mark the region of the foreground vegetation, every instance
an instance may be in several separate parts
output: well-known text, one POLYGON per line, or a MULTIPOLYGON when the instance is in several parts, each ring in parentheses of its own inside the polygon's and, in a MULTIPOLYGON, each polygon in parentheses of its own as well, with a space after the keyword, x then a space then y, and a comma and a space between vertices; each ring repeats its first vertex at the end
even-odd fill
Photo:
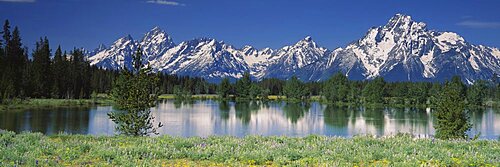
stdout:
POLYGON ((204 138, 196 137, 187 138, 166 136, 154 137, 128 137, 122 136, 106 137, 102 136, 68 135, 45 136, 39 133, 29 133, 15 134, 11 132, 0 132, 0 166, 24 165, 29 166, 41 165, 46 166, 79 166, 83 165, 102 166, 155 166, 166 165, 170 166, 199 165, 218 165, 222 166, 233 165, 288 165, 297 166, 313 165, 368 166, 375 165, 414 166, 418 165, 431 166, 500 166, 500 142, 487 140, 467 141, 451 141, 427 139, 414 139, 408 135, 398 135, 394 137, 382 138, 375 138, 367 136, 361 136, 350 138, 344 138, 317 136, 310 136, 301 138, 287 137, 274 137, 249 136, 241 138, 222 136, 204 138))

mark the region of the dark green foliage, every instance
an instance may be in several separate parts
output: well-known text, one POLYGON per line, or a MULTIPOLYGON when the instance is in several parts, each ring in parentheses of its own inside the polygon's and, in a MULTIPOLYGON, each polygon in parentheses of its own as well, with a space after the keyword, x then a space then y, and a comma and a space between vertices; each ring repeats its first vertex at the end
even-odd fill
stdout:
POLYGON ((0 57, 0 78, 0 100, 11 97, 13 93, 13 85, 10 74, 9 73, 10 70, 9 63, 7 60, 7 54, 8 44, 10 40, 11 36, 10 29, 10 25, 8 20, 6 20, 4 24, 2 33, 3 41, 4 42, 0 42, 0 52, 1 50, 0 57))
POLYGON ((286 81, 274 78, 266 78, 262 80, 258 83, 258 84, 265 89, 267 89, 270 91, 269 94, 274 95, 278 95, 282 94, 283 84, 284 86, 285 82, 286 81))
POLYGON ((235 84, 236 96, 240 98, 250 98, 250 90, 252 82, 250 76, 251 75, 247 72, 246 72, 241 79, 237 80, 235 84))
POLYGON ((261 100, 268 100, 268 96, 270 95, 270 91, 269 89, 261 88, 260 92, 258 96, 259 96, 261 100))
POLYGON ((423 82, 417 82, 415 83, 409 84, 407 92, 407 99, 410 99, 410 104, 425 104, 427 99, 427 96, 428 84, 423 82))
MULTIPOLYGON (((83 51, 79 49, 75 49, 68 54, 59 47, 56 50, 51 60, 51 51, 48 38, 41 39, 33 50, 33 56, 32 60, 28 59, 27 48, 22 48, 20 33, 16 26, 11 34, 9 22, 6 20, 2 34, 2 38, 0 41, 0 98, 0 103, 3 97, 8 98, 23 98, 27 97, 36 98, 90 98, 92 92, 101 93, 110 93, 111 88, 119 73, 118 71, 101 69, 95 66, 91 66, 86 60, 83 51)), ((160 78, 161 84, 160 88, 163 93, 173 93, 173 87, 178 84, 184 90, 198 94, 203 93, 215 93, 216 88, 216 84, 210 84, 201 78, 193 78, 189 77, 164 74, 160 73, 156 75, 160 78)))
POLYGON ((487 81, 480 80, 478 81, 477 81, 467 89, 467 101, 469 105, 482 106, 484 102, 488 92, 488 86, 486 82, 487 81))
POLYGON ((39 97, 46 98, 50 97, 52 85, 51 80, 51 53, 48 39, 45 37, 44 39, 40 39, 40 41, 36 43, 36 48, 33 52, 33 62, 32 66, 33 70, 33 80, 34 78, 33 86, 35 86, 33 94, 35 97, 39 97))
MULTIPOLYGON (((252 99, 256 99, 260 94, 261 96, 262 89, 261 87, 254 83, 252 83, 250 87, 249 94, 249 98, 252 99)), ((264 97, 267 98, 267 97, 268 96, 264 97)))
POLYGON ((306 82, 304 83, 307 88, 309 91, 309 95, 320 95, 323 89, 324 83, 325 82, 310 81, 312 82, 306 82))
POLYGON ((176 85, 175 87, 174 85, 174 94, 176 99, 184 100, 189 99, 193 98, 192 97, 192 93, 188 90, 184 88, 183 89, 180 85, 176 85))
POLYGON ((361 98, 363 86, 363 83, 358 81, 356 82, 351 82, 349 87, 350 87, 349 93, 347 98, 349 103, 360 104, 361 102, 361 98))
POLYGON ((51 95, 54 98, 60 98, 64 97, 65 91, 65 86, 64 82, 65 77, 63 77, 67 71, 66 72, 65 65, 65 61, 63 58, 62 51, 60 46, 59 45, 54 55, 54 57, 52 61, 52 73, 54 76, 51 95))
POLYGON ((2 53, 0 55, 2 69, 0 85, 0 94, 5 98, 11 98, 18 97, 23 95, 22 89, 23 85, 21 84, 23 76, 23 70, 25 67, 27 59, 24 48, 22 48, 22 44, 19 30, 16 26, 11 34, 10 29, 10 25, 7 19, 4 25, 3 36, 3 40, 5 44, 5 47, 1 49, 2 53))
POLYGON ((307 97, 309 93, 309 91, 308 89, 297 77, 293 76, 287 81, 283 88, 283 95, 292 100, 299 100, 307 97))
POLYGON ((429 91, 428 90, 428 95, 430 98, 430 104, 433 105, 437 104, 438 94, 442 89, 442 85, 439 83, 433 83, 429 91))
POLYGON ((385 84, 386 84, 383 78, 379 77, 378 77, 373 80, 367 83, 362 92, 365 102, 366 103, 383 103, 384 101, 385 84))
POLYGON ((496 89, 495 94, 495 98, 496 100, 500 100, 500 84, 497 84, 495 88, 496 89))
POLYGON ((453 79, 452 81, 446 82, 442 90, 438 95, 436 107, 436 111, 433 113, 436 118, 436 122, 434 126, 436 130, 436 138, 445 139, 466 139, 467 137, 466 132, 472 127, 468 120, 469 119, 465 110, 464 91, 463 87, 464 87, 463 83, 458 79, 453 79))
POLYGON ((333 76, 327 81, 325 83, 323 89, 323 94, 326 99, 330 102, 346 102, 348 101, 349 89, 349 82, 346 76, 339 72, 340 73, 337 73, 333 76))
MULTIPOLYGON (((4 69, 5 64, 4 63, 5 59, 4 57, 4 53, 2 39, 0 39, 0 87, 3 87, 3 83, 4 69)), ((0 88, 0 105, 3 101, 3 89, 0 88)), ((0 34, 2 33, 1 31, 0 34)))
POLYGON ((288 103, 283 106, 283 108, 282 108, 285 115, 292 123, 298 123, 296 122, 300 119, 307 113, 311 106, 310 103, 306 102, 302 102, 298 103, 288 103))
POLYGON ((178 85, 179 86, 183 89, 188 91, 194 94, 215 94, 217 90, 217 85, 212 83, 209 83, 205 80, 203 78, 197 77, 182 76, 172 75, 162 73, 158 73, 157 75, 160 81, 160 92, 164 94, 175 94, 174 91, 174 87, 178 85))
POLYGON ((220 98, 228 98, 231 93, 231 84, 228 78, 224 78, 218 86, 218 88, 217 92, 220 98))
POLYGON ((116 130, 125 135, 140 136, 145 136, 156 132, 157 128, 161 127, 161 123, 157 126, 153 126, 154 118, 151 114, 150 108, 155 106, 158 95, 157 96, 156 91, 158 80, 155 75, 150 74, 150 68, 143 68, 141 59, 142 55, 140 48, 138 48, 137 52, 134 56, 134 71, 124 70, 117 80, 113 88, 112 96, 117 106, 123 112, 113 112, 108 114, 111 120, 117 124, 116 130))

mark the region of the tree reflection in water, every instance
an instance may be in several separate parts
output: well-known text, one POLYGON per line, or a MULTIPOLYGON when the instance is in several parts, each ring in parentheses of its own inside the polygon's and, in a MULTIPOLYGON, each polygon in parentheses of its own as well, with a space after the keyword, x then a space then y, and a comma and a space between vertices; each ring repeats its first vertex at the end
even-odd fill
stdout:
POLYGON ((191 99, 177 99, 173 100, 173 102, 175 109, 180 109, 182 107, 193 107, 193 105, 195 101, 191 99))
POLYGON ((230 109, 230 105, 228 101, 226 100, 221 100, 223 101, 219 101, 218 105, 219 107, 220 115, 223 120, 228 120, 229 118, 230 109))
POLYGON ((234 106, 235 108, 235 110, 236 118, 241 119, 244 124, 248 124, 250 121, 252 112, 258 112, 261 107, 261 105, 259 101, 236 101, 234 106))
POLYGON ((285 115, 291 122, 295 124, 301 118, 308 112, 311 106, 311 104, 307 102, 294 103, 284 102, 282 109, 285 115))

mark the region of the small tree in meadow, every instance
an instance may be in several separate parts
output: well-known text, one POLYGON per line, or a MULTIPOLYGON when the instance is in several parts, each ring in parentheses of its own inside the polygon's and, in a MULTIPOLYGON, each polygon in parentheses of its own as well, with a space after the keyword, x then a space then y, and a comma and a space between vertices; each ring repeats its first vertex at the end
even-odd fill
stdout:
POLYGON ((464 90, 464 86, 460 79, 455 77, 451 82, 446 82, 442 90, 438 95, 436 107, 436 111, 433 113, 437 120, 436 124, 433 126, 436 130, 436 138, 445 139, 466 139, 467 137, 466 131, 467 131, 471 128, 471 124, 469 122, 467 114, 465 111, 464 90))
POLYGON ((115 84, 112 91, 112 96, 119 110, 122 111, 108 113, 109 118, 116 123, 116 130, 122 134, 133 136, 146 136, 152 133, 157 134, 156 130, 162 126, 160 121, 157 127, 153 125, 154 117, 152 116, 150 108, 155 106, 157 98, 156 92, 158 80, 157 76, 150 73, 150 68, 144 68, 141 60, 142 54, 141 50, 139 47, 133 58, 133 70, 124 69, 122 74, 120 75, 115 84))

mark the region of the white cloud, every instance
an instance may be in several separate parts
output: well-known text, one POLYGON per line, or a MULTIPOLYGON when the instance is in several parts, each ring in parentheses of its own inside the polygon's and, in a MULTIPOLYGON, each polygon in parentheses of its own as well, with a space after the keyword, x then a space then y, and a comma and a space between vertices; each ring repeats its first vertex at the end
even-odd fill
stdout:
POLYGON ((468 20, 470 21, 464 21, 457 23, 457 25, 472 28, 500 28, 500 22, 490 22, 476 21, 472 21, 468 20))
POLYGON ((37 1, 35 0, 0 0, 0 2, 6 2, 21 3, 33 3, 37 1))
POLYGON ((163 5, 179 6, 184 6, 186 5, 178 2, 173 1, 161 0, 150 0, 148 1, 147 2, 147 3, 151 3, 163 5))

